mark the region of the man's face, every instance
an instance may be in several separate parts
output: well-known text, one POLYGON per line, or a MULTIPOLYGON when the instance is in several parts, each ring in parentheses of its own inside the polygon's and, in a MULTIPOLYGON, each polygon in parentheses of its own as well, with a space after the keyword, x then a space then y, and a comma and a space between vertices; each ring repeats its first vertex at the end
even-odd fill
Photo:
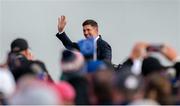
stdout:
POLYGON ((84 35, 86 38, 93 37, 97 37, 98 35, 98 28, 94 26, 89 25, 85 25, 84 27, 83 25, 83 31, 84 35))

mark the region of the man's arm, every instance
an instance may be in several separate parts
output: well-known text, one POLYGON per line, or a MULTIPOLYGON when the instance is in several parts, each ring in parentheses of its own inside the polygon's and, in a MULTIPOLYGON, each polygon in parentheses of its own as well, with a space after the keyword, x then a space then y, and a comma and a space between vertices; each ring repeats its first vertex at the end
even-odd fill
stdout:
POLYGON ((61 41, 65 47, 65 48, 70 49, 75 49, 73 48, 78 49, 79 49, 77 44, 71 41, 64 31, 66 24, 66 17, 64 16, 62 16, 58 18, 58 31, 59 31, 56 35, 56 36, 60 41, 61 39, 61 41))
POLYGON ((56 36, 60 41, 61 39, 61 41, 67 50, 68 49, 78 49, 79 51, 79 48, 77 44, 77 43, 72 42, 66 34, 64 31, 63 33, 59 34, 58 32, 56 35, 56 36))

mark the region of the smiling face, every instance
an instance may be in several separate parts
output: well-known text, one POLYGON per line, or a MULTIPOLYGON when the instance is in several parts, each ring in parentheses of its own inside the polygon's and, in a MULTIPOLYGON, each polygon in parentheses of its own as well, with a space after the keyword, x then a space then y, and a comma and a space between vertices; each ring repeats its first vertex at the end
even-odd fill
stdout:
POLYGON ((84 21, 84 23, 82 24, 83 28, 83 32, 85 37, 87 38, 92 37, 96 38, 98 35, 98 25, 96 21, 92 20, 88 20, 84 21))
POLYGON ((94 38, 98 36, 98 28, 94 26, 89 25, 85 25, 84 27, 83 25, 83 31, 84 35, 86 38, 93 37, 94 37, 94 38))

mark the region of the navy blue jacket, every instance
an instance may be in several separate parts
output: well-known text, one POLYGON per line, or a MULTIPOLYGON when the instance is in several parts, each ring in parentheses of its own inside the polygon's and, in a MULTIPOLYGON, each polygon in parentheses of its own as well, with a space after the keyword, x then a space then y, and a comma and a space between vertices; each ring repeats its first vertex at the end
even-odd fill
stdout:
MULTIPOLYGON (((100 60, 111 62, 112 54, 111 46, 105 41, 101 38, 101 35, 97 41, 97 59, 100 60)), ((65 47, 65 48, 69 49, 73 49, 74 48, 78 50, 79 50, 79 47, 77 43, 76 42, 72 42, 66 34, 65 32, 61 33, 62 34, 57 33, 56 35, 59 40, 61 40, 61 41, 65 47)))

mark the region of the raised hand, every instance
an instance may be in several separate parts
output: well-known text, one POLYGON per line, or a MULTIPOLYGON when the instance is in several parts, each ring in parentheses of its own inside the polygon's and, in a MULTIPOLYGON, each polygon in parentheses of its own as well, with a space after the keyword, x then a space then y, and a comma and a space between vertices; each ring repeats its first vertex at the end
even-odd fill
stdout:
POLYGON ((164 45, 161 51, 161 52, 167 59, 171 61, 175 61, 177 59, 178 55, 175 49, 170 46, 171 45, 165 44, 164 45))
POLYGON ((58 18, 58 30, 59 32, 63 32, 66 25, 66 17, 62 15, 62 16, 58 18))
POLYGON ((134 60, 135 59, 139 58, 143 58, 147 56, 147 52, 146 49, 149 44, 145 42, 137 42, 134 46, 130 55, 130 58, 134 60))

